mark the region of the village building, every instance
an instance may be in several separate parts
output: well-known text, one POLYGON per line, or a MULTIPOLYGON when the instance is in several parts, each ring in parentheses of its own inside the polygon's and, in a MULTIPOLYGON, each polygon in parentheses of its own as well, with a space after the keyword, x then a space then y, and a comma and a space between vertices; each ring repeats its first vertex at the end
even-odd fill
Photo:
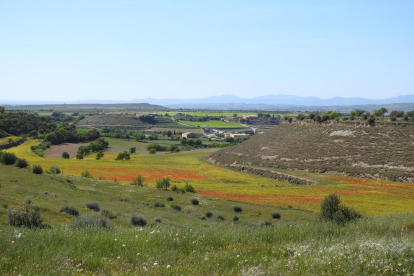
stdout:
POLYGON ((185 138, 198 138, 199 135, 196 133, 188 132, 184 132, 183 134, 182 132, 182 137, 185 138))

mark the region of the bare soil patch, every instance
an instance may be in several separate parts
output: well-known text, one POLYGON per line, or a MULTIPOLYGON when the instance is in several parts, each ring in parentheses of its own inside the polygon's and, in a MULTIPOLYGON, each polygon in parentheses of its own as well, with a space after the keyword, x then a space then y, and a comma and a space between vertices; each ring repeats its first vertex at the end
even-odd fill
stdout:
POLYGON ((89 144, 85 143, 81 143, 77 144, 71 143, 66 143, 64 144, 58 145, 54 145, 47 149, 44 153, 44 157, 49 158, 62 158, 61 156, 63 152, 65 152, 69 153, 70 157, 72 157, 76 156, 77 151, 80 146, 85 146, 89 144))

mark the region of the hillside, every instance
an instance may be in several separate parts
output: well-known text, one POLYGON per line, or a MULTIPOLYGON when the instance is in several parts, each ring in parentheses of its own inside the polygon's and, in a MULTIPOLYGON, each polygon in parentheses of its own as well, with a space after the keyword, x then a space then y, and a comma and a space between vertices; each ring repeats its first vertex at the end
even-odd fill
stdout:
POLYGON ((250 170, 255 167, 303 170, 322 173, 327 172, 337 174, 410 183, 414 183, 414 172, 412 151, 413 147, 414 127, 408 126, 378 126, 374 127, 360 126, 359 127, 335 124, 324 125, 314 124, 292 124, 284 123, 239 145, 217 151, 211 155, 210 161, 224 165, 236 170, 250 170))

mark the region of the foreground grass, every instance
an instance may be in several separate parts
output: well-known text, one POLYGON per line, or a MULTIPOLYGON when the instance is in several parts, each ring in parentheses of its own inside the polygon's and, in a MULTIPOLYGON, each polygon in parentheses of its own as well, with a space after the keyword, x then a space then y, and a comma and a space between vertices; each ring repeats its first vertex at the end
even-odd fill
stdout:
POLYGON ((37 230, 20 229, 8 227, 0 229, 0 270, 5 275, 153 275, 412 275, 414 271, 414 238, 413 231, 414 213, 386 218, 365 219, 342 227, 316 220, 309 223, 281 223, 271 227, 249 226, 235 224, 231 226, 197 227, 173 227, 161 225, 142 228, 103 230, 72 230, 64 226, 53 229, 37 230))

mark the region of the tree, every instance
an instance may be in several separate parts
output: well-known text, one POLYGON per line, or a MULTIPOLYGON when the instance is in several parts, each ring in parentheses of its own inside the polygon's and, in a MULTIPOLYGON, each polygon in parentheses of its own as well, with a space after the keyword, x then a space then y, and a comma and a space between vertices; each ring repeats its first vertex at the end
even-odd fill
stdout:
POLYGON ((159 189, 163 189, 167 190, 170 186, 170 180, 167 176, 166 178, 156 180, 156 188, 159 189))
POLYGON ((5 108, 4 107, 0 107, 0 114, 3 114, 5 112, 5 108))
POLYGON ((383 115, 388 112, 388 109, 387 109, 383 107, 380 109, 381 114, 383 115))
POLYGON ((63 152, 62 154, 62 158, 65 159, 69 159, 70 157, 70 156, 67 152, 63 152))
POLYGON ((130 160, 130 153, 126 151, 119 153, 118 154, 115 160, 130 160))
POLYGON ((130 153, 133 154, 136 152, 136 147, 131 147, 130 149, 130 153))
POLYGON ((234 114, 233 115, 234 118, 238 116, 237 115, 236 113, 234 114))
POLYGON ((13 139, 11 138, 10 139, 9 137, 8 142, 10 145, 13 141, 13 139))
POLYGON ((96 160, 100 160, 104 155, 102 151, 99 151, 96 155, 96 159, 95 157, 96 160))
POLYGON ((322 218, 340 225, 344 225, 351 221, 362 217, 363 216, 352 208, 341 204, 341 198, 336 194, 331 194, 326 197, 321 205, 320 214, 322 218))

